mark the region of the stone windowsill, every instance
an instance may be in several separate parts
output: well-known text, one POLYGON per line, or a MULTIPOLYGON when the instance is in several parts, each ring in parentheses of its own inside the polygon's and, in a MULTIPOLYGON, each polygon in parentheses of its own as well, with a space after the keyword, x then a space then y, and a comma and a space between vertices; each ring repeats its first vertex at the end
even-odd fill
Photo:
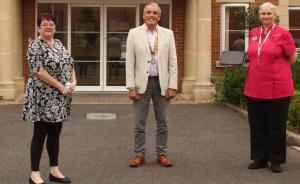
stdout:
MULTIPOLYGON (((220 64, 220 62, 218 59, 216 62, 216 68, 226 68, 229 66, 227 65, 220 64)), ((244 62, 243 67, 248 67, 249 65, 249 63, 245 63, 244 62)))

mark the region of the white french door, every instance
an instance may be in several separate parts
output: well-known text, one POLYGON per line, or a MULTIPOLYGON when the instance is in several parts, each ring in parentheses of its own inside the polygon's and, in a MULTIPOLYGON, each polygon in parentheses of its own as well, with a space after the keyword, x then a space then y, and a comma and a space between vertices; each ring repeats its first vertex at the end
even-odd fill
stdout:
POLYGON ((104 79, 104 91, 122 91, 126 90, 125 62, 126 50, 126 42, 128 33, 130 29, 137 26, 136 19, 137 15, 136 6, 130 6, 110 5, 106 5, 104 8, 104 55, 105 61, 104 68, 105 72, 104 79))
POLYGON ((98 5, 94 5, 71 4, 70 9, 70 24, 69 29, 70 48, 71 54, 74 60, 74 64, 76 72, 78 84, 77 91, 101 91, 104 89, 103 80, 103 65, 104 61, 103 52, 103 7, 98 5))
POLYGON ((126 91, 125 64, 126 42, 129 29, 136 27, 136 6, 117 6, 85 5, 77 4, 75 5, 71 5, 70 18, 70 33, 71 47, 70 45, 71 54, 74 59, 75 68, 77 76, 78 86, 77 91, 126 91))
MULTIPOLYGON (((142 16, 144 5, 152 0, 128 0, 124 1, 114 0, 107 1, 103 0, 91 0, 87 1, 83 0, 37 0, 36 16, 45 11, 52 12, 56 17, 56 32, 54 37, 62 41, 73 57, 78 83, 76 91, 125 91, 125 64, 126 42, 129 29, 133 28, 139 25, 143 24, 142 16)), ((171 14, 170 4, 171 0, 160 0, 160 6, 163 12, 159 25, 169 28, 171 27, 171 14)))

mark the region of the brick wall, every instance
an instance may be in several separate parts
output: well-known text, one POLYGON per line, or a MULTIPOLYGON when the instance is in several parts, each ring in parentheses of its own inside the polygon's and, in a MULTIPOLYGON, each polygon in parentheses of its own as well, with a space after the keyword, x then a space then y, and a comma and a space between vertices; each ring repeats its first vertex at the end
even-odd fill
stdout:
MULTIPOLYGON (((184 55, 183 51, 184 43, 184 30, 185 0, 173 0, 172 6, 172 28, 174 32, 176 44, 177 51, 178 65, 178 89, 181 89, 183 76, 184 72, 184 59, 183 55, 184 55)), ((35 0, 23 0, 23 60, 24 58, 23 67, 23 71, 26 81, 28 77, 28 67, 26 59, 26 54, 28 43, 28 38, 34 38, 35 16, 35 0)), ((223 68, 216 68, 216 61, 220 60, 220 15, 221 3, 216 2, 216 0, 212 0, 212 5, 211 3, 212 11, 212 35, 211 39, 212 43, 212 49, 211 53, 212 61, 211 66, 212 70, 212 74, 222 74, 224 70, 223 68)), ((251 7, 260 5, 261 3, 269 1, 267 0, 257 0, 253 3, 249 3, 251 7)), ((271 0, 273 4, 278 5, 279 0, 271 0)))
MULTIPOLYGON (((220 32, 221 27, 220 23, 221 3, 217 2, 216 1, 216 0, 212 0, 212 6, 211 4, 212 10, 212 39, 211 37, 212 45, 212 49, 211 53, 212 57, 212 74, 215 75, 222 74, 224 70, 224 68, 217 68, 216 65, 216 61, 220 60, 221 39, 220 32)), ((263 3, 266 2, 270 2, 278 6, 279 0, 256 0, 255 2, 251 3, 250 2, 250 7, 258 6, 263 3)))
MULTIPOLYGON (((184 33, 184 18, 185 12, 184 14, 185 6, 185 0, 173 0, 172 9, 172 29, 174 32, 175 39, 177 51, 178 65, 178 89, 181 89, 183 74, 184 68, 183 70, 184 63, 183 59, 184 33)), ((25 79, 27 82, 29 71, 26 56, 28 41, 29 38, 34 38, 35 34, 35 0, 23 0, 23 67, 23 71, 25 79)))
POLYGON ((211 11, 212 9, 212 27, 211 29, 212 33, 211 43, 212 45, 211 54, 212 59, 211 57, 212 62, 211 64, 212 70, 212 74, 219 74, 223 72, 223 69, 221 68, 216 68, 216 61, 220 59, 220 51, 221 47, 220 33, 220 22, 221 4, 217 2, 215 1, 217 0, 212 0, 211 11))
POLYGON ((23 15, 23 38, 23 72, 25 80, 26 82, 27 80, 29 75, 29 71, 27 59, 26 54, 29 41, 29 38, 34 38, 35 34, 35 29, 34 31, 35 25, 35 0, 23 0, 22 6, 23 12, 22 11, 23 15))
POLYGON ((172 15, 172 29, 174 32, 175 39, 177 52, 178 66, 178 88, 180 91, 182 86, 182 82, 184 71, 184 29, 185 9, 185 0, 173 0, 172 15))

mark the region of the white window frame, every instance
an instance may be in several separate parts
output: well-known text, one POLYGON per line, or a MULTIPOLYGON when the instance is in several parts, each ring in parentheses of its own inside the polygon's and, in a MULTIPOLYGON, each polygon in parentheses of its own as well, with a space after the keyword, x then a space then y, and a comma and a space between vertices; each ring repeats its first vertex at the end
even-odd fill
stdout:
MULTIPOLYGON (((224 50, 225 52, 226 33, 226 29, 225 31, 226 25, 226 8, 229 7, 245 7, 246 10, 246 12, 250 4, 246 3, 231 3, 229 4, 222 4, 221 7, 221 23, 220 28, 221 26, 220 32, 221 36, 220 47, 220 55, 224 50)), ((247 50, 248 44, 248 34, 249 30, 247 28, 245 31, 245 51, 247 50)))

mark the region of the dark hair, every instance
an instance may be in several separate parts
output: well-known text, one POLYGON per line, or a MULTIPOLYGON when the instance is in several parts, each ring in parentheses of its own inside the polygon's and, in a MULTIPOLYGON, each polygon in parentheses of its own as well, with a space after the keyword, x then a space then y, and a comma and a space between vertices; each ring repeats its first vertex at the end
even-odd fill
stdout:
POLYGON ((55 14, 53 14, 50 12, 44 12, 40 13, 38 18, 37 20, 37 24, 39 28, 41 24, 41 22, 44 20, 51 21, 55 22, 53 23, 56 24, 56 19, 54 15, 55 14))

